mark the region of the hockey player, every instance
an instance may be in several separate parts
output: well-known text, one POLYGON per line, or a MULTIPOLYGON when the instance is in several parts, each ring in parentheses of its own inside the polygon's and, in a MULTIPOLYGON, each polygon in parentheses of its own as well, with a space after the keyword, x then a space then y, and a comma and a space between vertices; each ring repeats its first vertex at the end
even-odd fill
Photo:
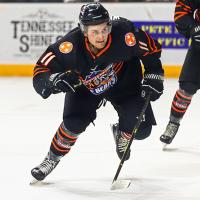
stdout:
POLYGON ((200 52, 200 20, 199 22, 200 17, 198 8, 200 8, 200 0, 177 0, 176 5, 174 19, 176 26, 177 30, 187 39, 191 38, 192 42, 190 48, 189 48, 183 65, 179 79, 179 88, 176 92, 172 102, 170 115, 168 124, 164 133, 160 138, 161 141, 166 144, 170 144, 175 136, 179 128, 180 122, 188 108, 191 102, 193 96, 200 87, 200 58, 199 60, 200 52))
MULTIPOLYGON (((38 180, 43 180, 57 165, 62 157, 67 154, 75 143, 79 136, 96 117, 96 110, 100 107, 101 103, 104 99, 111 102, 118 114, 120 122, 112 127, 114 133, 116 145, 116 150, 119 157, 121 159, 130 139, 131 133, 140 112, 143 106, 146 95, 152 90, 151 100, 154 101, 160 97, 163 92, 163 71, 160 59, 161 51, 161 47, 157 41, 153 40, 151 36, 134 26, 134 24, 126 19, 117 17, 110 19, 108 11, 99 3, 90 3, 82 6, 79 17, 79 26, 70 32, 60 40, 54 44, 50 45, 39 59, 34 70, 33 84, 35 89, 43 98, 47 98, 52 94, 62 92, 66 92, 63 119, 51 143, 49 152, 42 163, 31 171, 33 177, 38 180), (145 70, 143 79, 142 70, 140 61, 142 61, 145 70)), ((156 124, 153 112, 150 104, 149 104, 139 130, 134 139, 142 140, 149 136, 151 132, 152 126, 156 124)), ((127 160, 130 155, 130 151, 126 158, 127 160)))

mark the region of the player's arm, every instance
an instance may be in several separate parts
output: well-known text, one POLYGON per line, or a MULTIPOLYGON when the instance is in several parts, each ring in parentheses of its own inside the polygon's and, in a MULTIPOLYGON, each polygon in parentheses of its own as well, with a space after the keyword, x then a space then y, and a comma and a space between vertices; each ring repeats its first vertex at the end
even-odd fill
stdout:
POLYGON ((177 29, 179 33, 183 35, 184 37, 189 38, 191 37, 191 32, 192 30, 197 24, 194 18, 194 13, 197 8, 197 7, 194 3, 194 1, 188 0, 177 0, 174 14, 174 21, 177 29))
POLYGON ((52 49, 48 48, 43 54, 37 62, 35 68, 34 67, 33 80, 33 84, 34 88, 38 94, 39 94, 44 98, 48 98, 53 92, 53 94, 61 92, 74 91, 74 86, 80 83, 78 77, 78 75, 70 70, 63 66, 52 49))
POLYGON ((162 49, 160 44, 157 40, 153 39, 150 35, 140 29, 136 29, 135 33, 136 35, 138 56, 142 62, 144 67, 144 76, 142 88, 143 88, 143 95, 146 96, 146 94, 150 91, 152 92, 151 99, 153 101, 154 101, 160 97, 163 92, 163 88, 164 72, 160 58, 161 56, 161 51, 162 49))
POLYGON ((145 72, 146 73, 159 73, 163 74, 162 64, 160 59, 161 55, 162 48, 160 43, 156 40, 152 38, 149 34, 145 32, 140 29, 137 29, 137 33, 136 36, 138 44, 138 54, 144 66, 145 72))
POLYGON ((200 49, 200 12, 198 8, 198 5, 195 5, 195 1, 187 0, 177 0, 176 3, 174 18, 174 19, 178 32, 188 39, 191 38, 192 40, 192 46, 198 49, 200 49))

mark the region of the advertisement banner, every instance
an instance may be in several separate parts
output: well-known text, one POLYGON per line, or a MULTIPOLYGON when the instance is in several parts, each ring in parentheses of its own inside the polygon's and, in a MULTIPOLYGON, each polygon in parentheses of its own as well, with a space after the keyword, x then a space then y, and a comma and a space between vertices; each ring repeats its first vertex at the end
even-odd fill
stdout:
POLYGON ((187 49, 189 46, 190 41, 186 39, 178 33, 177 28, 176 30, 175 26, 174 22, 167 21, 169 22, 163 21, 151 21, 153 22, 145 21, 138 21, 134 22, 135 25, 150 34, 153 38, 157 39, 160 44, 162 44, 162 48, 165 49, 187 49))
POLYGON ((67 8, 58 4, 54 5, 50 4, 47 7, 45 4, 39 5, 30 5, 25 4, 25 10, 22 4, 17 4, 13 6, 7 5, 0 6, 1 33, 0 42, 1 45, 0 50, 0 62, 9 64, 13 63, 20 64, 30 63, 35 63, 41 54, 49 45, 53 43, 74 28, 77 24, 77 20, 78 11, 77 9, 67 12, 67 8))

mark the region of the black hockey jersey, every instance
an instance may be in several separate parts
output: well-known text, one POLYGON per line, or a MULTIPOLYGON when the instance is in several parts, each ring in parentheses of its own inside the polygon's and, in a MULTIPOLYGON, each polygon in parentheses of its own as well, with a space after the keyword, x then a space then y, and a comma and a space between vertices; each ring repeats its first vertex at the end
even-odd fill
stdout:
POLYGON ((83 84, 93 95, 103 95, 106 97, 123 95, 121 94, 137 91, 141 84, 142 77, 142 70, 140 61, 142 61, 146 73, 163 73, 163 71, 160 59, 161 53, 161 48, 160 44, 145 32, 138 28, 130 21, 123 18, 115 17, 112 21, 112 30, 108 37, 107 45, 96 55, 91 52, 88 43, 88 39, 84 36, 79 27, 75 28, 60 40, 48 47, 38 61, 34 69, 33 85, 36 91, 45 98, 43 95, 44 90, 48 89, 47 82, 50 75, 57 72, 64 72, 70 70, 77 72, 83 84))
POLYGON ((199 7, 200 9, 200 0, 176 0, 176 5, 174 15, 174 19, 178 32, 187 38, 191 37, 190 36, 190 32, 191 30, 196 24, 197 23, 194 18, 194 13, 199 7))

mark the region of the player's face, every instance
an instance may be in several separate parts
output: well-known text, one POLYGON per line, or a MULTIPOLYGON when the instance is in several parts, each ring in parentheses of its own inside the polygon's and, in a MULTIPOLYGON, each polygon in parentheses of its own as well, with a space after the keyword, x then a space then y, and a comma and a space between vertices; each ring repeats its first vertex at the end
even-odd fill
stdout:
POLYGON ((100 49, 104 48, 106 44, 108 37, 109 32, 110 34, 110 28, 107 23, 106 21, 105 23, 104 23, 97 25, 92 25, 88 26, 87 32, 86 35, 87 36, 89 41, 95 48, 100 49))

